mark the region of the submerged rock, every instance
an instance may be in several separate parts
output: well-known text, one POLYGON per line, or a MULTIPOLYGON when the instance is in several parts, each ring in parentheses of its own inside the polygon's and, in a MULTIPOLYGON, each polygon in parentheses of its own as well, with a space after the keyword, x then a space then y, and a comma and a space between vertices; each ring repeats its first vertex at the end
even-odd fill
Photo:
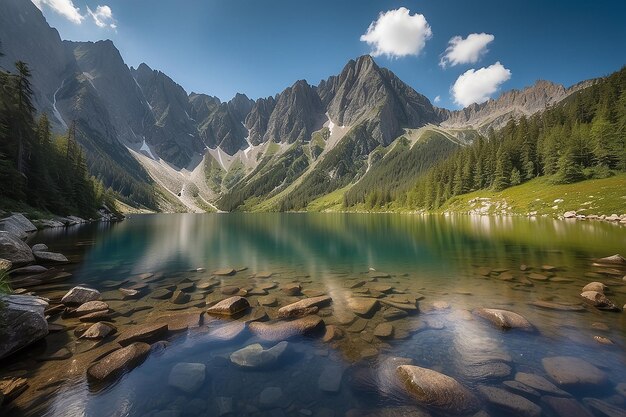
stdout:
POLYGON ((392 325, 388 323, 382 323, 378 325, 375 327, 373 335, 380 338, 388 338, 392 336, 393 334, 394 329, 392 325))
POLYGON ((268 367, 276 363, 285 352, 288 347, 288 342, 284 341, 270 348, 265 349, 259 344, 250 345, 232 353, 230 357, 231 362, 243 368, 256 369, 268 367))
POLYGON ((326 392, 333 393, 339 392, 343 376, 344 370, 340 365, 326 365, 323 369, 318 379, 318 388, 322 391, 326 392))
POLYGON ((82 316, 93 313, 101 311, 109 311, 109 305, 105 302, 95 300, 97 301, 90 301, 85 303, 81 305, 74 311, 77 316, 82 316))
POLYGON ((233 315, 243 311, 250 307, 248 300, 242 297, 238 296, 234 296, 219 302, 213 306, 207 309, 207 313, 217 315, 233 315))
POLYGON ((224 269, 219 269, 213 272, 213 275, 220 276, 231 276, 235 274, 236 272, 236 270, 232 268, 222 268, 224 269))
POLYGON ((542 300, 538 300, 528 303, 533 306, 550 310, 567 311, 584 311, 585 307, 579 304, 564 304, 542 300))
POLYGON ((541 408, 537 405, 525 398, 502 389, 489 386, 483 385, 478 388, 480 392, 491 405, 510 414, 511 415, 523 417, 540 417, 542 412, 541 408))
POLYGON ((560 389, 546 379, 540 376, 539 375, 521 372, 517 372, 515 376, 515 380, 521 383, 538 391, 556 396, 568 396, 570 394, 560 389))
POLYGON ((369 316, 378 308, 379 304, 377 300, 373 298, 353 297, 346 300, 347 307, 351 310, 356 314, 363 316, 369 316))
POLYGON ((267 387, 262 390, 259 396, 259 403, 260 407, 265 408, 273 408, 278 406, 280 402, 283 398, 283 393, 281 387, 267 387))
POLYGON ((550 408, 556 417, 593 417, 593 415, 579 403, 575 400, 571 398, 567 398, 550 396, 545 396, 540 400, 550 408))
POLYGON ((27 266, 11 270, 11 275, 29 275, 40 274, 48 271, 48 268, 44 267, 40 265, 31 265, 27 266))
POLYGON ((104 381, 118 376, 125 371, 129 371, 143 362, 150 352, 150 345, 145 343, 137 342, 120 349, 114 351, 106 356, 98 362, 87 369, 87 374, 90 379, 100 381, 104 381))
POLYGON ((312 313, 312 308, 317 307, 323 306, 330 303, 332 299, 328 296, 321 296, 317 297, 307 298, 304 299, 280 308, 278 311, 278 318, 288 318, 306 315, 312 313))
POLYGON ((497 326, 504 329, 519 329, 527 331, 533 330, 533 327, 527 319, 517 313, 506 310, 496 309, 479 308, 474 310, 473 314, 485 319, 497 326))
POLYGON ((44 337, 48 334, 48 325, 44 313, 48 303, 42 299, 37 297, 25 295, 0 295, 0 323, 4 323, 8 325, 0 325, 0 360, 44 337))
POLYGON ((254 322, 249 325, 250 331, 262 340, 271 341, 278 341, 287 340, 293 337, 307 334, 319 328, 324 326, 324 322, 321 318, 314 316, 307 316, 296 320, 272 323, 254 322))
POLYGON ((206 375, 206 366, 201 363, 177 363, 170 372, 168 379, 168 385, 190 394, 195 393, 204 383, 206 375))
POLYGON ((399 365, 396 372, 406 391, 418 404, 444 412, 462 414, 468 414, 477 410, 480 404, 476 397, 465 387, 453 378, 438 372, 428 369, 411 365, 399 365))
POLYGON ((595 291, 586 291, 581 293, 581 297, 588 303, 597 308, 602 310, 615 311, 620 311, 621 309, 616 305, 602 293, 595 291))
POLYGON ((69 262, 67 258, 63 255, 59 253, 48 252, 42 251, 34 252, 33 253, 37 261, 45 263, 65 263, 69 262))
POLYGON ((226 342, 231 341, 235 339, 243 333, 246 327, 245 323, 239 322, 234 322, 218 327, 210 329, 208 335, 207 340, 211 342, 226 342))
POLYGON ((87 302, 92 301, 99 300, 101 296, 100 292, 94 289, 89 288, 80 286, 76 286, 70 290, 64 296, 61 301, 63 304, 70 305, 83 304, 87 302))
POLYGON ((607 383, 608 379, 606 374, 595 366, 584 360, 579 358, 568 356, 561 356, 557 357, 548 357, 541 360, 544 368, 547 373, 558 385, 567 389, 572 388, 576 389, 581 388, 595 388, 603 385, 607 383))
POLYGON ((81 338, 92 339, 100 339, 104 338, 110 334, 115 332, 117 330, 113 326, 100 322, 94 324, 90 327, 82 334, 81 338))
POLYGON ((162 338, 167 334, 168 326, 166 323, 159 323, 157 324, 149 324, 132 326, 121 333, 116 341, 122 346, 126 346, 136 342, 152 342, 162 338))
POLYGON ((0 258, 5 259, 11 262, 13 266, 22 266, 34 262, 35 260, 34 256, 30 247, 17 236, 11 233, 4 231, 0 231, 0 258))

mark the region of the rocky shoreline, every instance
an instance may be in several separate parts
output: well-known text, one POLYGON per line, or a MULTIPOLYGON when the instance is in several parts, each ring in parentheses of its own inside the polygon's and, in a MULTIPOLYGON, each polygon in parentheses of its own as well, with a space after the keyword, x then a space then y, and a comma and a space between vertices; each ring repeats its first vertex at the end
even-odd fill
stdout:
MULTIPOLYGON (((524 332, 535 338, 539 327, 517 312, 500 307, 484 306, 468 310, 456 308, 444 298, 437 299, 403 288, 396 275, 374 270, 343 280, 343 287, 327 291, 305 276, 284 276, 271 271, 248 272, 246 267, 223 268, 209 272, 203 267, 183 272, 177 280, 156 271, 130 275, 124 280, 99 282, 99 287, 62 285, 71 275, 62 268, 69 260, 40 244, 30 247, 11 232, 1 231, 0 238, 0 268, 8 272, 14 293, 0 296, 0 322, 12 324, 0 328, 0 359, 16 358, 0 381, 0 398, 10 413, 44 404, 61 382, 79 377, 95 387, 108 386, 150 358, 157 357, 175 341, 186 338, 185 345, 225 346, 251 338, 254 343, 232 348, 223 359, 235 369, 268 370, 295 351, 294 341, 304 337, 315 342, 319 353, 334 358, 333 350, 339 354, 338 361, 329 360, 316 381, 320 392, 336 394, 346 385, 356 392, 367 392, 383 398, 395 398, 411 407, 418 406, 421 414, 404 414, 403 407, 390 407, 388 415, 473 414, 485 407, 514 415, 540 417, 544 408, 555 410, 557 416, 567 416, 559 410, 572 410, 579 415, 609 415, 626 402, 624 394, 586 398, 582 404, 569 394, 582 389, 614 389, 619 394, 621 381, 611 381, 604 369, 576 356, 547 355, 541 361, 542 372, 529 373, 517 368, 510 354, 499 342, 489 346, 461 345, 454 378, 438 369, 419 366, 410 358, 385 355, 395 341, 405 340, 423 332, 435 332, 473 322, 505 332, 524 332), (31 375, 28 370, 33 358, 40 364, 59 364, 55 374, 31 375), (49 340, 51 347, 40 353, 33 349, 41 339, 49 340), (50 341, 62 334, 68 335, 61 346, 50 341), (346 369, 345 362, 354 364, 346 369)), ((616 255, 594 261, 593 280, 580 289, 579 303, 565 303, 549 298, 535 300, 531 306, 548 311, 593 311, 596 315, 624 309, 616 304, 610 289, 626 282, 626 259, 616 255)), ((210 378, 209 363, 192 361, 175 363, 168 372, 166 384, 203 411, 218 416, 235 414, 242 409, 231 397, 217 397, 213 402, 194 397, 210 378)), ((513 268, 476 267, 475 279, 500 281, 519 291, 548 283, 565 282, 557 267, 520 265, 513 268)), ((278 408, 291 415, 314 415, 311 410, 286 398, 286 386, 267 386, 247 407, 253 416, 278 408)), ((151 411, 145 416, 183 415, 186 406, 178 403, 177 407, 151 411)), ((599 333, 591 342, 611 350, 615 342, 599 333)), ((346 416, 370 415, 356 409, 347 411, 346 416)))

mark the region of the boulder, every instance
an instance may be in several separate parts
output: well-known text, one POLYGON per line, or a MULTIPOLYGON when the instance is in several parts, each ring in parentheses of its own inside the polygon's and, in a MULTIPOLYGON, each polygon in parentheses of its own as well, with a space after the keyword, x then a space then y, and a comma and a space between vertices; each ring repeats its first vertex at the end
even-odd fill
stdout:
POLYGON ((33 252, 35 258, 38 262, 47 263, 65 263, 69 262, 67 258, 63 255, 59 253, 50 252, 42 251, 33 252))
POLYGON ((207 313, 217 315, 233 315, 243 311, 250 307, 248 300, 242 297, 238 296, 234 296, 219 302, 213 306, 207 309, 207 313))
POLYGON ((622 310, 616 305, 602 293, 595 291, 586 291, 581 293, 581 297, 589 304, 601 310, 616 311, 622 310))
POLYGON ((138 342, 154 342, 166 336, 168 331, 168 325, 165 323, 154 324, 136 325, 129 328, 122 332, 118 338, 117 341, 120 345, 125 346, 138 342))
POLYGON ((12 262, 8 260, 4 259, 0 259, 0 272, 7 271, 11 269, 12 267, 12 262))
POLYGON ((91 379, 97 381, 104 381, 118 376, 123 372, 131 370, 143 362, 150 352, 150 345, 145 343, 137 342, 117 350, 110 353, 98 362, 90 366, 87 371, 87 376, 91 379))
POLYGON ((600 282, 591 282, 583 287, 582 292, 593 291, 604 294, 604 293, 607 289, 606 285, 600 282))
POLYGON ((206 376, 206 366, 201 363, 177 363, 170 372, 168 380, 168 385, 190 394, 195 393, 204 383, 206 376))
POLYGON ((605 385, 608 381, 607 375, 595 366, 584 360, 576 357, 566 356, 559 356, 557 357, 549 357, 542 359, 542 364, 545 370, 552 380, 565 389, 594 388, 605 385))
POLYGON ((108 311, 109 305, 102 301, 90 301, 81 305, 76 309, 74 313, 78 316, 82 316, 93 313, 101 311, 108 311))
POLYGON ((541 408, 537 405, 525 398, 507 391, 503 389, 490 386, 483 385, 478 387, 480 392, 486 400, 486 401, 496 408, 506 412, 509 415, 523 417, 540 417, 542 412, 541 408))
POLYGON ((5 231, 11 233, 15 235, 21 239, 26 239, 30 233, 38 231, 37 230, 36 226, 21 214, 17 213, 5 218, 0 219, 0 231, 5 231))
POLYGON ((597 262, 600 263, 605 264, 626 265, 626 258, 625 258, 618 254, 616 254, 611 256, 598 259, 597 262))
POLYGON ((278 311, 278 318, 288 318, 301 316, 312 313, 312 307, 319 307, 330 303, 332 299, 328 296, 322 296, 307 298, 285 306, 280 308, 278 311))
POLYGON ((411 365, 399 365, 396 370, 396 374, 405 390, 408 395, 412 398, 420 405, 431 408, 444 413, 463 414, 469 414, 478 410, 480 404, 477 398, 465 387, 453 378, 433 370, 411 365))
POLYGON ((506 310, 496 309, 478 308, 473 311, 474 314, 486 320, 503 329, 519 329, 527 331, 533 330, 533 327, 527 319, 517 313, 506 310))
POLYGON ((49 250, 48 246, 42 243, 40 243, 32 246, 32 248, 31 248, 33 252, 43 251, 44 252, 49 250))
POLYGON ((284 341, 268 349, 264 349, 260 344, 252 344, 232 353, 230 359, 232 363, 243 368, 254 369, 259 369, 268 367, 275 364, 285 352, 288 347, 288 342, 284 341))
POLYGON ((251 323, 249 326, 250 331, 262 340, 269 341, 281 341, 290 339, 290 338, 307 334, 319 328, 324 326, 324 321, 320 318, 316 316, 307 316, 302 318, 290 321, 273 323, 255 322, 251 323))
POLYGON ((48 268, 45 267, 40 265, 30 265, 28 266, 22 267, 14 269, 10 271, 11 275, 32 275, 44 273, 48 271, 48 268))
POLYGON ((117 330, 113 326, 100 322, 98 322, 89 327, 82 335, 81 337, 87 339, 102 339, 115 332, 117 330))
POLYGON ((63 304, 70 305, 81 305, 87 302, 99 300, 101 296, 100 292, 94 289, 89 288, 80 286, 76 286, 67 292, 61 301, 63 304))
POLYGON ((35 260, 34 256, 30 247, 17 236, 11 233, 4 231, 0 231, 0 258, 5 259, 11 262, 13 266, 22 266, 34 262, 35 260))
POLYGON ((0 295, 0 304, 3 306, 0 309, 0 323, 4 323, 9 324, 0 326, 0 360, 44 337, 48 334, 48 324, 46 320, 44 312, 49 303, 40 298, 27 295, 0 295))

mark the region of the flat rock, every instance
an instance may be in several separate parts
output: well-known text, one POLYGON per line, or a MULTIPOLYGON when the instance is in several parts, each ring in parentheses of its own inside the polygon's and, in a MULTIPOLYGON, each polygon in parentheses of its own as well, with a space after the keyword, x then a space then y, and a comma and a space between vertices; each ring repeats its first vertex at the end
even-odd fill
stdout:
POLYGON ((594 411, 596 415, 600 416, 613 417, 626 417, 626 412, 623 408, 619 408, 614 405, 608 403, 594 398, 584 398, 583 401, 586 405, 594 411))
MULTIPOLYGON (((43 273, 48 271, 48 268, 45 267, 40 265, 31 265, 23 267, 15 269, 14 269, 10 271, 11 275, 34 275, 43 273)), ((2 261, 4 260, 0 260, 0 264, 2 261)))
POLYGON ((179 305, 188 303, 190 300, 190 295, 186 293, 181 290, 176 290, 173 294, 170 300, 171 303, 179 305))
POLYGON ((239 293, 240 289, 239 287, 230 285, 228 286, 224 286, 220 288, 220 292, 225 295, 234 295, 238 293, 239 293))
POLYGON ((296 317, 308 314, 310 313, 313 307, 318 307, 326 305, 330 303, 332 299, 328 296, 320 296, 318 297, 306 298, 291 304, 281 307, 278 311, 278 317, 283 318, 296 317))
POLYGON ((202 311, 191 312, 177 313, 159 316, 156 320, 160 323, 165 323, 169 332, 179 332, 184 331, 190 328, 195 328, 199 327, 202 321, 202 311))
POLYGON ((173 294, 173 290, 166 288, 159 288, 150 294, 150 298, 155 299, 160 299, 162 300, 171 298, 173 294))
POLYGON ((394 320, 401 319, 408 316, 408 313, 404 310, 393 307, 390 307, 385 310, 384 310, 382 315, 384 319, 390 321, 394 320))
POLYGON ((259 297, 257 300, 261 306, 276 306, 277 304, 277 297, 273 296, 268 295, 268 296, 259 297))
POLYGON ((139 296, 140 291, 135 289, 127 288, 120 288, 118 289, 123 295, 124 299, 136 298, 140 297, 139 296))
POLYGON ((234 296, 219 302, 211 307, 207 309, 207 313, 215 315, 233 315, 243 311, 250 307, 248 300, 240 296, 234 296))
POLYGON ((92 325, 83 333, 81 337, 87 339, 101 339, 106 337, 110 334, 114 333, 116 329, 112 326, 101 322, 99 322, 92 325))
POLYGON ((330 341, 338 339, 344 336, 343 330, 333 325, 327 325, 325 328, 325 332, 323 337, 322 340, 324 342, 330 342, 330 341))
POLYGON ((26 295, 0 295, 0 323, 10 323, 10 325, 0 325, 0 359, 4 358, 21 349, 28 346, 34 342, 45 337, 48 333, 48 325, 44 313, 48 303, 44 300, 37 297, 26 295))
POLYGON ((411 365, 401 365, 396 368, 396 374, 400 382, 408 394, 420 405, 443 412, 461 414, 468 414, 478 410, 480 404, 477 398, 465 387, 453 378, 433 370, 411 365))
POLYGON ((525 398, 507 391, 503 389, 490 386, 483 385, 478 387, 479 391, 491 405, 501 410, 505 411, 511 415, 523 417, 540 417, 542 412, 539 406, 525 398))
POLYGON ((207 336, 208 341, 215 342, 228 342, 233 340, 240 336, 245 330, 247 324, 240 322, 233 322, 221 326, 210 329, 207 336))
POLYGON ((300 294, 302 289, 300 285, 296 283, 291 283, 293 284, 288 284, 282 287, 281 291, 288 295, 292 296, 296 296, 300 294))
POLYGON ((556 417, 595 417, 577 401, 571 398, 567 398, 550 396, 545 396, 540 399, 552 411, 556 417))
POLYGON ((65 294, 61 300, 62 303, 68 305, 81 305, 87 302, 99 300, 101 296, 100 292, 94 289, 89 288, 80 286, 76 286, 70 290, 65 294))
POLYGON ((268 271, 262 271, 255 274, 255 277, 261 279, 266 279, 272 277, 273 273, 274 272, 268 271))
POLYGON ((382 323, 378 325, 375 327, 373 335, 380 338, 388 338, 392 336, 393 334, 394 329, 392 325, 388 323, 382 323))
POLYGON ((548 279, 549 278, 545 275, 537 273, 530 273, 529 275, 528 273, 528 278, 532 280, 539 281, 547 281, 548 279))
POLYGON ((603 264, 605 264, 626 265, 626 259, 620 255, 616 254, 611 256, 598 259, 597 262, 603 264))
POLYGON ((287 340, 293 337, 304 335, 309 333, 324 325, 324 321, 320 318, 316 316, 307 316, 302 318, 290 321, 272 323, 256 322, 250 323, 249 327, 250 331, 262 340, 271 341, 278 341, 287 340))
POLYGON ((100 311, 108 311, 109 306, 106 302, 95 300, 97 301, 89 301, 85 303, 80 305, 74 312, 77 316, 81 316, 89 314, 100 311))
POLYGON ((260 407, 265 408, 273 408, 278 406, 281 401, 283 397, 283 393, 281 387, 265 387, 261 392, 259 396, 259 403, 260 407))
POLYGON ((224 268, 222 269, 214 270, 213 275, 220 276, 231 276, 235 274, 236 272, 236 270, 232 268, 224 268))
POLYGON ((377 309, 379 304, 377 299, 360 297, 354 297, 346 299, 347 307, 356 314, 363 316, 369 316, 377 309))
POLYGON ((473 314, 487 320, 497 326, 503 329, 519 329, 528 331, 533 330, 533 327, 527 319, 517 313, 506 310, 496 309, 478 308, 473 311, 473 314))
POLYGON ((204 383, 206 376, 206 366, 201 363, 176 363, 170 372, 168 379, 168 385, 190 394, 195 393, 204 383))
POLYGON ((65 263, 69 262, 67 258, 63 255, 59 253, 41 251, 37 252, 33 252, 35 259, 40 262, 45 263, 65 263))
POLYGON ((401 303, 390 299, 382 298, 384 299, 380 299, 380 302, 391 307, 409 312, 410 313, 417 312, 418 310, 417 306, 413 303, 401 303))
POLYGON ((340 389, 344 371, 342 367, 338 365, 326 365, 323 369, 318 379, 318 387, 321 391, 331 393, 337 393, 340 389))
POLYGON ((83 322, 93 322, 109 320, 111 319, 111 314, 109 310, 98 310, 100 311, 95 311, 90 313, 84 314, 79 317, 79 320, 83 322))
POLYGON ((526 397, 531 397, 538 398, 542 395, 539 392, 528 386, 522 383, 512 380, 504 381, 503 384, 505 386, 511 391, 526 397))
POLYGON ((150 351, 150 345, 145 343, 137 342, 115 351, 109 354, 99 361, 88 368, 87 373, 88 377, 95 380, 102 381, 115 377, 125 371, 128 371, 139 365, 148 355, 150 351))
POLYGON ((288 342, 283 341, 270 348, 265 349, 259 344, 252 344, 232 353, 230 357, 231 362, 239 367, 251 369, 257 369, 269 367, 275 364, 285 352, 288 347, 288 342))
POLYGON ((130 327, 120 334, 120 335, 116 341, 122 346, 126 346, 136 342, 152 342, 160 339, 167 335, 168 325, 165 323, 153 324, 137 325, 130 327))
POLYGON ((521 372, 517 372, 515 376, 515 380, 541 392, 555 396, 562 396, 566 397, 570 394, 560 389, 546 379, 540 376, 539 375, 521 372))
POLYGON ((361 318, 357 318, 347 329, 347 331, 351 333, 359 333, 363 331, 366 328, 367 324, 367 320, 361 318))
POLYGON ((20 266, 32 263, 35 259, 30 247, 17 236, 11 233, 4 231, 0 231, 0 258, 5 259, 11 262, 13 266, 20 266))
POLYGON ((579 358, 568 356, 559 356, 557 357, 549 357, 542 359, 543 366, 548 375, 560 386, 566 388, 594 388, 606 384, 608 381, 607 375, 595 366, 584 360, 579 358))

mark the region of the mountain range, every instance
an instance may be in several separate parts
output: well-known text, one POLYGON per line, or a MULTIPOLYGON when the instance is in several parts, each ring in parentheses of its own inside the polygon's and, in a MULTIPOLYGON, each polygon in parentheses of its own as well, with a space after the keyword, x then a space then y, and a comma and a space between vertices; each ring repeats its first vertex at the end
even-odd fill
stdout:
POLYGON ((112 41, 84 42, 63 41, 56 30, 50 27, 39 9, 28 0, 3 0, 0 4, 0 39, 3 55, 0 66, 9 70, 18 59, 30 65, 37 112, 49 114, 55 133, 62 134, 75 122, 78 141, 84 150, 90 172, 120 194, 123 200, 132 205, 167 211, 248 210, 305 210, 308 205, 330 193, 341 192, 372 181, 391 164, 411 164, 406 178, 394 178, 399 187, 433 164, 492 128, 499 129, 510 120, 540 112, 593 83, 588 80, 568 88, 542 80, 525 89, 504 92, 499 98, 454 111, 437 107, 390 71, 380 67, 369 54, 349 61, 341 72, 313 86, 302 79, 274 96, 253 100, 240 93, 227 102, 206 94, 186 91, 167 75, 143 63, 136 68, 128 67, 112 41))

